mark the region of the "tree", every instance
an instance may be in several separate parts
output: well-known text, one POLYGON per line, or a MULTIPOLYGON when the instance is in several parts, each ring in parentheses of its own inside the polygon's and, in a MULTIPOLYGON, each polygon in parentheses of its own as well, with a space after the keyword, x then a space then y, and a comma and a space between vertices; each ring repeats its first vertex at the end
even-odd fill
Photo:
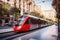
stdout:
POLYGON ((1 15, 4 11, 4 14, 8 14, 9 12, 10 5, 4 2, 1 2, 0 7, 0 13, 1 15))
POLYGON ((10 12, 10 14, 15 14, 16 17, 20 15, 20 10, 19 9, 15 7, 11 7, 10 12))
POLYGON ((0 13, 1 15, 4 11, 4 14, 8 14, 9 12, 7 5, 6 7, 7 4, 4 5, 4 3, 0 5, 0 13))
POLYGON ((44 15, 40 14, 40 18, 44 18, 44 15))
POLYGON ((40 13, 36 12, 37 11, 33 11, 29 13, 34 16, 40 17, 40 13))
POLYGON ((3 5, 2 3, 2 8, 9 10, 10 9, 10 5, 6 3, 4 3, 3 5))
POLYGON ((0 15, 2 12, 1 13, 2 10, 2 4, 0 4, 0 15))

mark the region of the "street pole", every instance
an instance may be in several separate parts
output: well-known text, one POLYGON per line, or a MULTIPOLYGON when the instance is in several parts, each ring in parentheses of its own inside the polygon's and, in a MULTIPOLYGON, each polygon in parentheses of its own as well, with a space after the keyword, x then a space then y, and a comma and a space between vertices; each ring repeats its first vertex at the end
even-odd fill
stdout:
POLYGON ((60 0, 57 0, 57 5, 56 9, 57 7, 57 11, 58 23, 58 38, 60 38, 60 33, 59 35, 60 31, 60 24, 59 26, 60 22, 59 20, 60 20, 59 16, 60 18, 60 0))
MULTIPOLYGON (((57 13, 58 21, 58 25, 59 27, 57 28, 60 29, 59 23, 60 21, 59 22, 60 18, 59 20, 60 12, 60 0, 57 0, 57 13)), ((58 31, 60 32, 59 30, 58 31)))

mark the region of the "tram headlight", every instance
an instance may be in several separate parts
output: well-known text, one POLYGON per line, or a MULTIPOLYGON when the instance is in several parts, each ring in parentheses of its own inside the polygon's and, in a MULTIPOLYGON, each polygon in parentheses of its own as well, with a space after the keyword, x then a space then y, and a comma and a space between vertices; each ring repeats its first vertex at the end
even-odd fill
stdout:
POLYGON ((20 29, 22 27, 20 26, 17 28, 20 29))

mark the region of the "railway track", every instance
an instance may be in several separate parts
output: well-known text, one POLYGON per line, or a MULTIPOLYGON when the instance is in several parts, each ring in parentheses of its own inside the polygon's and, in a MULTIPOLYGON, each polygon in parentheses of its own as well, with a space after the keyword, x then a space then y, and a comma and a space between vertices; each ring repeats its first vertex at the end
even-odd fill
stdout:
MULTIPOLYGON (((47 26, 33 30, 24 32, 17 33, 13 31, 2 33, 0 33, 0 39, 3 40, 1 39, 5 40, 9 40, 13 39, 17 37, 21 37, 22 36, 33 32, 43 28, 47 27, 49 26, 47 26)), ((51 25, 50 24, 50 26, 51 26, 51 25)))
POLYGON ((13 31, 8 31, 10 32, 6 32, 0 33, 0 38, 10 36, 14 34, 17 34, 13 31))
POLYGON ((33 31, 29 31, 17 33, 13 31, 12 32, 0 33, 0 39, 3 40, 9 40, 13 39, 17 37, 21 37, 22 36, 30 33, 34 31, 33 29, 33 31))

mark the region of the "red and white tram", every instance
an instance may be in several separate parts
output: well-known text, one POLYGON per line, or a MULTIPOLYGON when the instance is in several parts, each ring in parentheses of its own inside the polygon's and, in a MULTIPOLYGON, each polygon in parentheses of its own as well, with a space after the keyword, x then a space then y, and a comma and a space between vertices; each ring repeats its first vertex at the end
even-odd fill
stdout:
POLYGON ((14 24, 14 31, 19 32, 23 31, 27 31, 35 29, 40 27, 40 25, 41 25, 45 22, 47 21, 44 21, 44 20, 34 16, 28 15, 23 15, 20 20, 15 26, 14 24))

